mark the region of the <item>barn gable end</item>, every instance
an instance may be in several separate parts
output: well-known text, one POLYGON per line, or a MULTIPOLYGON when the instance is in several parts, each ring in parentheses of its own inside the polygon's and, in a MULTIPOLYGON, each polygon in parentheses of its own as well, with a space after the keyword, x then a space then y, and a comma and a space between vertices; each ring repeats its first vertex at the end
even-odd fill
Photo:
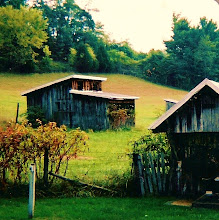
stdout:
POLYGON ((205 79, 185 96, 182 100, 176 103, 149 127, 153 132, 165 132, 167 135, 171 150, 171 168, 177 180, 177 187, 178 193, 195 195, 208 190, 212 191, 215 196, 219 191, 219 185, 215 180, 219 175, 219 83, 206 79, 205 79), (211 180, 211 185, 207 186, 203 179, 211 180), (178 174, 177 175, 176 171, 180 171, 180 178, 178 174), (178 166, 180 163, 180 169, 178 166))
POLYGON ((148 128, 155 132, 161 132, 180 133, 203 132, 219 132, 219 83, 206 79, 203 81, 192 90, 180 101, 175 104, 165 113, 148 128))

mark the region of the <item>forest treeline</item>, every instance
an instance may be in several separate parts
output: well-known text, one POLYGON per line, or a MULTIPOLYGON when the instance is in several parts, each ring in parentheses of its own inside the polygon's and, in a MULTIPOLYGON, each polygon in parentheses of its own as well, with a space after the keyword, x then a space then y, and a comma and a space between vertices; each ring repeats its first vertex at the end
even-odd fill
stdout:
POLYGON ((53 0, 48 1, 38 0, 33 1, 34 4, 30 7, 25 0, 0 0, 0 71, 28 73, 33 72, 57 72, 72 71, 83 72, 118 73, 131 75, 143 78, 156 83, 172 86, 184 89, 190 89, 196 85, 206 77, 219 82, 219 31, 217 25, 214 21, 201 18, 198 25, 192 26, 186 18, 183 18, 179 15, 173 15, 173 34, 170 40, 164 42, 167 50, 152 50, 147 53, 136 52, 127 41, 117 42, 110 40, 109 36, 104 33, 103 26, 99 23, 95 23, 90 13, 80 7, 72 0, 53 0))

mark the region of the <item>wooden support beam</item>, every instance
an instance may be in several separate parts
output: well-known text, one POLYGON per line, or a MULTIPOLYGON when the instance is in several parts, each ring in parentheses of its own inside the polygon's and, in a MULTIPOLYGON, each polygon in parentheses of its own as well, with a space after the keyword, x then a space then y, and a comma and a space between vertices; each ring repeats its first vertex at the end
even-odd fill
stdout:
POLYGON ((94 189, 103 190, 109 192, 115 192, 111 190, 106 188, 91 184, 88 184, 77 180, 73 180, 65 177, 63 176, 58 175, 51 172, 48 173, 48 174, 60 179, 62 179, 62 180, 70 182, 70 183, 79 185, 84 186, 88 186, 94 189))

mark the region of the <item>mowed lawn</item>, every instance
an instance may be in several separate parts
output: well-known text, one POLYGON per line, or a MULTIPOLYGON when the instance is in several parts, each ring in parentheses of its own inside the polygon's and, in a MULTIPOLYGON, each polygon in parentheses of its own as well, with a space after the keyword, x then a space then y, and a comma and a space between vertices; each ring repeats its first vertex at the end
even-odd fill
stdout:
MULTIPOLYGON (((148 127, 156 118, 160 114, 165 111, 165 105, 164 98, 170 98, 178 100, 182 98, 186 93, 186 92, 150 83, 138 78, 130 76, 115 74, 98 74, 98 76, 107 77, 107 81, 103 83, 103 91, 105 91, 136 96, 140 97, 136 102, 136 126, 130 130, 89 132, 89 149, 78 158, 70 162, 67 177, 72 178, 78 178, 84 181, 104 186, 115 185, 118 177, 124 177, 130 172, 131 166, 131 162, 127 154, 131 148, 130 142, 138 138, 146 132, 148 127)), ((27 75, 5 74, 0 74, 0 125, 4 125, 8 121, 15 120, 17 103, 20 102, 20 115, 26 111, 26 97, 22 97, 20 93, 31 88, 75 73, 51 73, 49 74, 33 74, 27 75)), ((22 120, 21 116, 19 119, 22 120)))
MULTIPOLYGON (((141 220, 145 219, 154 220, 219 220, 219 213, 217 210, 199 209, 195 208, 166 205, 167 202, 173 200, 173 198, 155 198, 151 197, 147 198, 102 198, 67 198, 51 199, 45 198, 36 200, 35 214, 34 219, 39 220, 46 220, 50 219, 55 220, 65 219, 66 220, 70 219, 75 220, 141 220)), ((27 199, 0 199, 0 220, 10 220, 14 219, 19 220, 27 219, 28 214, 27 209, 27 199)))

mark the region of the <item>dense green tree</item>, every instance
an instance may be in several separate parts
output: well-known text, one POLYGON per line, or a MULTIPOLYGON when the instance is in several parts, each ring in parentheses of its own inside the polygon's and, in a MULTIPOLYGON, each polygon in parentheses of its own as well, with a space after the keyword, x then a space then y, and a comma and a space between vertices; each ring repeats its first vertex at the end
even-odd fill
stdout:
POLYGON ((70 66, 74 68, 76 65, 77 54, 77 50, 73 48, 70 48, 70 52, 68 60, 70 66))
POLYGON ((134 59, 136 54, 135 55, 135 51, 132 48, 129 42, 125 41, 117 43, 114 40, 110 45, 110 49, 114 49, 118 51, 124 52, 126 55, 127 56, 134 59))
POLYGON ((50 48, 52 53, 52 57, 54 60, 67 61, 70 52, 70 48, 75 48, 78 43, 85 40, 87 32, 94 30, 95 24, 93 20, 91 15, 86 11, 82 9, 76 4, 75 4, 74 0, 70 0, 62 1, 64 0, 59 0, 52 7, 48 5, 42 1, 34 5, 43 11, 44 17, 48 19, 49 24, 47 32, 49 37, 48 44, 50 48))
POLYGON ((137 76, 138 74, 138 61, 135 60, 126 55, 127 54, 122 51, 119 51, 115 49, 113 49, 108 51, 110 57, 111 67, 111 71, 114 72, 118 72, 124 74, 134 75, 137 76))
POLYGON ((99 41, 97 52, 96 55, 97 53, 97 59, 99 63, 98 73, 99 72, 109 72, 111 70, 111 66, 110 57, 105 44, 103 42, 99 41))
POLYGON ((85 44, 81 42, 78 46, 77 48, 76 63, 77 70, 80 72, 93 72, 97 70, 99 66, 99 64, 93 49, 92 48, 89 44, 85 44))
POLYGON ((178 17, 174 15, 173 20, 173 35, 171 40, 165 42, 169 56, 168 62, 169 62, 168 72, 173 77, 172 81, 170 77, 168 77, 169 81, 168 84, 186 89, 190 89, 193 87, 206 77, 213 79, 218 75, 218 61, 219 55, 218 51, 219 41, 219 33, 216 25, 213 21, 209 21, 205 18, 200 19, 200 24, 196 27, 191 27, 187 19, 178 17))
POLYGON ((10 14, 12 9, 15 15, 4 15, 0 20, 5 20, 0 25, 0 37, 3 37, 0 40, 0 68, 6 70, 10 69, 22 71, 37 71, 41 72, 60 71, 68 71, 73 68, 81 72, 91 72, 95 71, 102 72, 120 72, 124 74, 130 74, 139 75, 139 60, 143 59, 147 56, 142 53, 138 53, 132 49, 131 45, 126 41, 118 43, 110 41, 109 37, 103 32, 103 27, 100 23, 95 24, 90 13, 82 9, 76 4, 74 0, 32 0, 33 8, 41 10, 41 14, 36 15, 35 10, 32 16, 24 12, 32 9, 25 9, 19 6, 25 5, 26 0, 0 0, 0 6, 5 7, 11 6, 7 13, 10 14), (42 13, 45 20, 47 20, 48 25, 41 23, 42 18, 42 13), (45 45, 46 40, 45 27, 48 35, 47 45, 45 45), (4 19, 5 16, 11 18, 4 19), (22 16, 25 16, 24 20, 22 16), (7 40, 7 34, 9 37, 7 40))
POLYGON ((0 6, 3 6, 4 7, 8 5, 12 5, 14 7, 12 8, 20 9, 20 6, 24 6, 26 2, 26 0, 0 0, 0 6))
POLYGON ((167 70, 166 66, 167 58, 168 57, 167 53, 159 50, 151 50, 145 59, 141 60, 140 64, 141 64, 142 71, 144 74, 144 78, 157 83, 167 84, 167 70))
POLYGON ((47 21, 42 17, 42 13, 39 10, 22 7, 19 9, 14 9, 12 6, 0 7, 0 64, 2 69, 11 69, 24 71, 24 68, 27 72, 28 66, 36 62, 37 55, 36 50, 42 48, 44 43, 47 41, 47 33, 44 31, 47 27, 47 21))

